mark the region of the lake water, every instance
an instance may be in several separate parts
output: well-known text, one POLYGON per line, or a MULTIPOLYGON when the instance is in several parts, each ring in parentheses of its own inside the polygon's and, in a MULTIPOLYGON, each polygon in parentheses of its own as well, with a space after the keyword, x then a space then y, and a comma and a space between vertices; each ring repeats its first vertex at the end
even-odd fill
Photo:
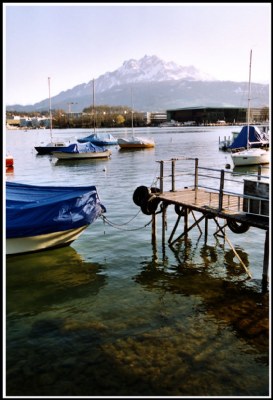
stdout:
MULTIPOLYGON (((50 155, 38 156, 33 146, 50 140, 48 130, 6 131, 6 149, 14 156, 14 170, 6 175, 7 180, 32 184, 73 185, 96 185, 101 200, 107 210, 107 221, 98 218, 70 247, 28 255, 20 255, 7 258, 4 276, 4 299, 6 310, 4 321, 5 344, 4 348, 5 364, 4 385, 7 396, 46 397, 152 396, 157 397, 270 396, 269 321, 269 291, 262 289, 262 272, 265 231, 253 228, 241 236, 228 231, 228 237, 251 272, 253 279, 249 278, 227 244, 213 236, 216 227, 209 226, 207 244, 197 228, 190 230, 187 240, 172 248, 162 243, 160 217, 158 221, 156 245, 151 242, 151 217, 142 213, 131 198, 137 186, 155 184, 159 175, 159 161, 183 156, 199 158, 199 165, 223 169, 227 163, 232 164, 230 154, 218 150, 218 139, 230 136, 235 127, 191 127, 187 128, 157 128, 135 129, 135 134, 153 137, 157 145, 152 149, 127 151, 111 145, 112 155, 109 160, 58 161, 50 155)), ((73 141, 90 133, 90 130, 72 130, 53 130, 53 137, 73 141)), ((168 210, 166 237, 170 236, 176 217, 175 212, 168 210)), ((115 137, 130 135, 130 130, 110 130, 115 137)))

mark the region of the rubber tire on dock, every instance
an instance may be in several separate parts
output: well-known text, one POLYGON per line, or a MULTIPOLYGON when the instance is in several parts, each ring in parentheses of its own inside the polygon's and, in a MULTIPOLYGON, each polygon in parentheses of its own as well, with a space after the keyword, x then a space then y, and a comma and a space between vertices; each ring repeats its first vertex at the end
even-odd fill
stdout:
POLYGON ((237 234, 241 234, 246 232, 249 230, 250 226, 245 222, 238 222, 232 219, 227 219, 227 224, 230 230, 235 233, 237 234))
POLYGON ((145 186, 140 186, 136 188, 133 194, 133 200, 136 205, 140 207, 145 205, 148 201, 150 197, 151 197, 153 193, 159 193, 161 189, 154 187, 149 188, 145 186))
POLYGON ((150 196, 150 193, 148 187, 144 186, 140 186, 136 188, 133 194, 133 200, 136 205, 140 207, 145 204, 146 204, 150 196))
POLYGON ((185 216, 186 215, 188 211, 186 207, 178 205, 179 204, 175 204, 174 208, 177 215, 181 216, 185 216))
POLYGON ((158 206, 160 202, 160 201, 156 196, 152 195, 145 204, 142 204, 141 209, 142 212, 147 215, 150 215, 155 213, 158 206))

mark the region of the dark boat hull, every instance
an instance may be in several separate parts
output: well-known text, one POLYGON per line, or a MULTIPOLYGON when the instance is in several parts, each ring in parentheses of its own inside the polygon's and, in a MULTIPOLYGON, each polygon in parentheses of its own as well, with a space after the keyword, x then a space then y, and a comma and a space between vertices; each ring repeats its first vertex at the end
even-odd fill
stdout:
POLYGON ((36 146, 35 149, 38 153, 40 155, 52 154, 53 151, 60 151, 64 149, 64 146, 51 146, 53 147, 47 146, 36 146))

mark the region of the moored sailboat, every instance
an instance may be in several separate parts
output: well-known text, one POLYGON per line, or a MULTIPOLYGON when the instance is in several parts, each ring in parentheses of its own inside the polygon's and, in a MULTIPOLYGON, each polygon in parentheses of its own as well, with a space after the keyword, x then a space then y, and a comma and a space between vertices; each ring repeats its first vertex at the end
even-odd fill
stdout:
POLYGON ((140 149, 151 148, 155 147, 155 143, 153 139, 148 138, 144 137, 136 137, 134 134, 134 126, 133 111, 132 90, 131 88, 131 97, 132 109, 131 113, 132 117, 131 119, 132 123, 132 137, 127 138, 129 137, 119 138, 117 139, 118 144, 121 149, 140 149))
POLYGON ((89 142, 84 143, 74 143, 63 149, 58 151, 52 151, 52 155, 60 160, 68 160, 91 159, 108 158, 111 156, 112 152, 108 149, 104 147, 97 146, 89 142))
POLYGON ((269 149, 259 148, 252 148, 249 138, 250 134, 250 112, 251 78, 252 56, 252 49, 250 52, 249 76, 248 95, 248 102, 247 125, 247 138, 246 149, 239 151, 235 151, 231 153, 231 157, 235 167, 238 166, 253 165, 264 164, 268 164, 270 161, 270 154, 269 149))
POLYGON ((49 98, 49 108, 50 128, 50 141, 48 144, 44 145, 43 144, 35 146, 35 149, 39 155, 51 154, 53 150, 54 151, 62 150, 62 149, 67 147, 70 144, 63 141, 57 140, 53 141, 52 130, 52 116, 51 103, 50 84, 50 77, 48 77, 49 98))
POLYGON ((84 143, 89 142, 97 146, 102 146, 115 145, 117 144, 117 140, 111 133, 103 132, 97 132, 96 129, 96 121, 95 100, 95 81, 93 78, 93 133, 89 135, 82 138, 78 138, 77 141, 80 143, 84 143))

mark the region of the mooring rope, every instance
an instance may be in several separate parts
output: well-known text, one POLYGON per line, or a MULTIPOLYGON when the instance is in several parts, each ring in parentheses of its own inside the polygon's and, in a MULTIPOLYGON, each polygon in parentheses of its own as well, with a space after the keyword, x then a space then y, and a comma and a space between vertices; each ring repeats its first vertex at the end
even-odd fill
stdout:
MULTIPOLYGON (((140 209, 135 216, 134 216, 129 220, 126 222, 121 224, 117 224, 110 221, 106 216, 102 215, 100 216, 103 220, 103 222, 117 229, 127 231, 134 231, 143 229, 150 225, 152 223, 152 219, 146 224, 143 226, 135 228, 129 229, 121 228, 126 225, 127 225, 133 221, 138 215, 141 211, 141 209, 140 209)), ((156 185, 158 181, 158 176, 157 178, 156 173, 158 170, 158 166, 157 166, 154 172, 154 175, 151 187, 156 185)), ((156 214, 159 213, 158 211, 156 214)))
POLYGON ((157 184, 159 180, 158 173, 159 175, 159 166, 157 165, 154 170, 154 176, 151 184, 150 187, 155 186, 157 186, 157 184))
POLYGON ((138 215, 140 211, 135 216, 125 223, 121 224, 116 224, 112 222, 106 217, 103 215, 100 216, 103 220, 104 223, 106 223, 111 226, 117 229, 127 231, 134 231, 138 230, 143 229, 151 224, 152 220, 151 220, 146 224, 143 226, 131 229, 128 229, 122 228, 122 226, 127 225, 138 215))

